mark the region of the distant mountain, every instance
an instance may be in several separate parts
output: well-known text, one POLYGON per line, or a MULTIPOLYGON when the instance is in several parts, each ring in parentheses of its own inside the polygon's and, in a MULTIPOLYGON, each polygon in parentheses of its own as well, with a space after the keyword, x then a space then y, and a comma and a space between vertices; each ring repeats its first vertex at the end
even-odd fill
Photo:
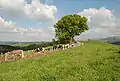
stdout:
POLYGON ((9 42, 0 41, 0 45, 6 45, 15 44, 19 42, 13 42, 7 41, 9 42))
POLYGON ((46 43, 44 41, 40 42, 19 42, 9 41, 5 42, 7 41, 0 41, 0 45, 12 45, 25 44, 30 44, 37 43, 35 44, 46 43))
POLYGON ((120 45, 120 36, 112 36, 114 37, 110 37, 102 39, 101 40, 109 43, 114 44, 120 45))

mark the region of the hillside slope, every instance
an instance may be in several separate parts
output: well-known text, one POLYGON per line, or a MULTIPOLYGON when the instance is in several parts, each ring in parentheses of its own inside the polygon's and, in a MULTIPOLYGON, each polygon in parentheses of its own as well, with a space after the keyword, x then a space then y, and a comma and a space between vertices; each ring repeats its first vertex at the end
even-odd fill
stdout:
POLYGON ((106 44, 102 42, 94 41, 88 41, 90 42, 86 42, 86 46, 81 46, 66 50, 57 52, 52 54, 43 56, 39 58, 33 59, 22 60, 14 62, 6 63, 1 63, 0 66, 0 81, 120 81, 120 55, 118 52, 120 47, 111 45, 110 44, 106 44))

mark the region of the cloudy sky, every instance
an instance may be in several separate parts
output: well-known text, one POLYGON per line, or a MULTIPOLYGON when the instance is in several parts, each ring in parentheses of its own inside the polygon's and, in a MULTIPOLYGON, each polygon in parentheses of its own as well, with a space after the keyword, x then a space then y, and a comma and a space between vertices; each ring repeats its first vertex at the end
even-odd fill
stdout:
POLYGON ((120 34, 120 23, 119 25, 120 19, 120 5, 119 7, 120 0, 0 0, 0 41, 49 41, 53 38, 55 34, 53 25, 63 16, 67 15, 68 14, 78 14, 84 16, 88 18, 88 24, 90 29, 79 36, 76 37, 76 39, 87 39, 91 38, 95 39, 98 38, 102 38, 112 36, 119 36, 120 34))

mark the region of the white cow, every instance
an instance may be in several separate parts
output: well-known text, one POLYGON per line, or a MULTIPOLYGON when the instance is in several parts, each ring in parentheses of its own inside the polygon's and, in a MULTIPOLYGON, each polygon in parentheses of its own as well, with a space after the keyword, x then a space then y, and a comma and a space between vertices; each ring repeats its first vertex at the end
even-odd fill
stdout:
POLYGON ((62 45, 63 51, 65 49, 65 45, 62 45))
POLYGON ((65 49, 67 49, 71 47, 69 46, 71 45, 67 44, 65 45, 65 49))
POLYGON ((45 52, 45 48, 42 48, 42 52, 45 52))

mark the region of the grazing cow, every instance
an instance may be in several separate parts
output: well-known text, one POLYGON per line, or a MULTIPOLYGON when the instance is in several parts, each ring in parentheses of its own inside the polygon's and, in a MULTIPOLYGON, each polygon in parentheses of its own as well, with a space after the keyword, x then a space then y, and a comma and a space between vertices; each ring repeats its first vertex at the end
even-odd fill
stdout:
POLYGON ((48 51, 50 51, 50 48, 47 48, 48 51))
POLYGON ((23 50, 14 50, 10 52, 7 52, 7 54, 12 55, 20 55, 23 59, 24 57, 23 50))
POLYGON ((41 53, 39 52, 43 49, 42 48, 38 48, 34 51, 37 52, 39 54, 41 53))
POLYGON ((45 47, 44 52, 49 52, 54 48, 46 48, 45 47))
POLYGON ((65 45, 62 45, 63 51, 65 49, 65 45))
POLYGON ((47 52, 49 50, 46 48, 44 48, 44 52, 47 52))
POLYGON ((20 57, 24 58, 24 55, 23 50, 13 50, 13 51, 5 53, 5 60, 7 60, 7 55, 11 55, 15 57, 16 56, 22 56, 20 57))
POLYGON ((42 49, 43 54, 46 50, 45 48, 42 48, 42 49))
POLYGON ((57 49, 57 45, 53 45, 53 51, 57 49))
POLYGON ((76 44, 71 44, 72 47, 76 46, 74 45, 76 44))
POLYGON ((65 45, 65 49, 67 49, 71 47, 69 46, 71 45, 67 44, 65 45))
POLYGON ((61 49, 62 51, 63 48, 61 44, 60 46, 59 44, 58 49, 61 49))

